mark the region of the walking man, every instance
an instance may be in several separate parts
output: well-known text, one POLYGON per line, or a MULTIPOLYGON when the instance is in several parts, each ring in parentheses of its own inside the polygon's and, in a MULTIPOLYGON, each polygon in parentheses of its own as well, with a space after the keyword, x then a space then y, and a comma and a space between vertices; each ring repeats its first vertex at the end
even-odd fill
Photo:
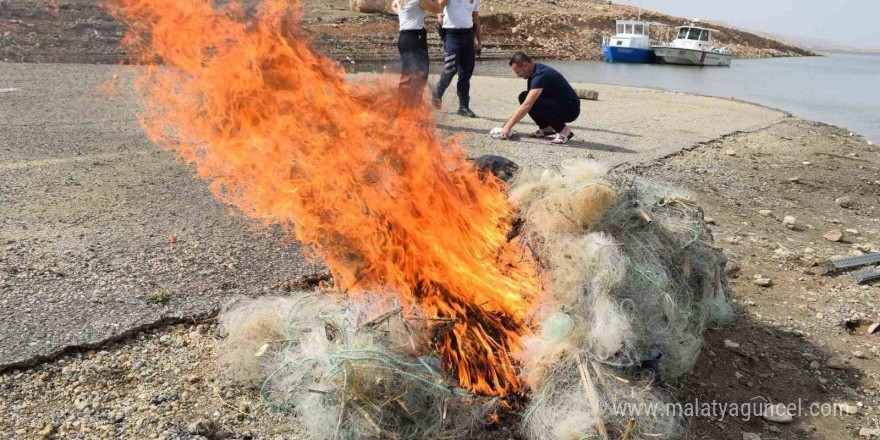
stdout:
POLYGON ((474 68, 476 54, 481 52, 482 46, 482 38, 479 17, 479 11, 481 0, 440 0, 439 4, 444 7, 442 27, 445 31, 444 50, 444 67, 442 72, 433 97, 433 103, 436 108, 440 109, 443 95, 450 84, 454 75, 458 74, 457 91, 459 99, 459 109, 457 114, 468 117, 477 117, 469 107, 469 98, 470 81, 474 68))
POLYGON ((439 13, 443 10, 436 0, 393 0, 392 9, 399 15, 399 27, 400 31, 398 45, 402 64, 399 91, 401 102, 407 105, 412 105, 420 101, 427 82, 429 70, 429 62, 427 40, 427 33, 425 27, 425 18, 426 12, 439 13))
POLYGON ((526 54, 518 52, 510 59, 509 64, 517 76, 527 80, 527 91, 522 92, 519 96, 520 105, 502 129, 500 135, 502 139, 508 138, 513 127, 527 114, 531 117, 538 126, 538 130, 529 136, 542 138, 555 134, 553 144, 565 144, 575 135, 567 124, 576 120, 580 113, 580 101, 576 93, 567 80, 558 71, 544 64, 536 63, 526 54))

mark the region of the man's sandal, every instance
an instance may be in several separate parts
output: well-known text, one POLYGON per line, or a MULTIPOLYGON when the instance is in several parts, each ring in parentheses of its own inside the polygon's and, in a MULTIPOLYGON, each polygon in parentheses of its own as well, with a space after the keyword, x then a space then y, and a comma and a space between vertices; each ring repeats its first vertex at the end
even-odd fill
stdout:
POLYGON ((574 137, 574 132, 570 132, 568 136, 566 136, 560 133, 553 139, 552 143, 558 145, 567 143, 570 139, 574 137))

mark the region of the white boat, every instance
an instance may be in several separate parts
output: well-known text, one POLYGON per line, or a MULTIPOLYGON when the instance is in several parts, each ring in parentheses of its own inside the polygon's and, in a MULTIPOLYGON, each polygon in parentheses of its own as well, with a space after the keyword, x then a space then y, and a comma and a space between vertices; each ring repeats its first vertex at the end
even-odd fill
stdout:
POLYGON ((718 31, 690 24, 677 27, 678 35, 672 42, 651 46, 659 62, 671 64, 706 66, 729 66, 733 55, 728 48, 714 47, 714 34, 718 31))

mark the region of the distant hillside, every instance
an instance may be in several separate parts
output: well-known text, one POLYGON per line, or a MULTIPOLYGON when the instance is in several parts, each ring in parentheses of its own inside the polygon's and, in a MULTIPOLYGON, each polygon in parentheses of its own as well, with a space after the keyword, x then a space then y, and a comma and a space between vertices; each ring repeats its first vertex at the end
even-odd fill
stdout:
MULTIPOLYGON (((616 19, 636 18, 638 10, 631 6, 588 0, 485 0, 481 13, 485 36, 483 58, 501 58, 516 50, 523 50, 540 56, 565 59, 602 60, 601 44, 602 36, 614 34, 616 19)), ((342 58, 349 57, 355 60, 396 59, 396 16, 390 15, 350 16, 350 12, 341 11, 347 8, 347 0, 307 0, 305 4, 307 26, 318 35, 314 42, 326 51, 342 58)), ((721 25, 712 25, 721 32, 717 36, 717 44, 730 47, 737 58, 757 58, 820 55, 807 49, 753 33, 721 25)), ((649 11, 642 11, 642 19, 675 26, 687 23, 687 19, 649 11)), ((430 33, 429 40, 434 56, 439 57, 441 48, 436 33, 430 33)), ((664 31, 657 26, 651 35, 657 39, 665 39, 664 31)))
MULTIPOLYGON (((638 12, 634 7, 587 0, 485 0, 481 12, 485 35, 483 59, 508 57, 513 51, 522 50, 544 57, 589 60, 602 59, 601 40, 603 35, 612 35, 616 19, 634 18, 638 12)), ((124 32, 122 26, 104 13, 93 0, 0 0, 0 60, 15 62, 51 62, 114 63, 126 60, 118 44, 124 32)), ((397 60, 397 17, 389 12, 374 14, 364 14, 350 11, 348 0, 303 0, 304 25, 317 49, 341 60, 397 60)), ((724 26, 713 26, 721 31, 717 38, 719 45, 729 46, 737 58, 749 58, 817 55, 809 50, 756 34, 724 26)), ((643 10, 642 19, 675 26, 685 23, 686 19, 643 10)), ((433 57, 439 57, 441 48, 435 28, 436 21, 431 16, 429 42, 433 57)), ((663 38, 663 31, 655 27, 653 38, 663 38)), ((258 0, 240 0, 247 6, 253 6, 258 0)))

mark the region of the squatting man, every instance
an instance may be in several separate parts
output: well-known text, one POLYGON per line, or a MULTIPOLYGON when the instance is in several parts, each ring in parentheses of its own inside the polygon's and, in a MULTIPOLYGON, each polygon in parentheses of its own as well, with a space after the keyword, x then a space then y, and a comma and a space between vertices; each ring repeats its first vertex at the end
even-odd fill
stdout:
POLYGON ((536 63, 525 53, 518 52, 509 60, 509 65, 517 76, 527 80, 527 91, 522 92, 519 96, 520 105, 506 123, 497 134, 503 139, 508 139, 514 126, 527 114, 531 117, 539 128, 529 136, 540 138, 556 135, 552 142, 556 144, 565 144, 575 135, 567 124, 576 120, 580 113, 580 101, 575 91, 567 80, 558 71, 544 64, 536 63))

